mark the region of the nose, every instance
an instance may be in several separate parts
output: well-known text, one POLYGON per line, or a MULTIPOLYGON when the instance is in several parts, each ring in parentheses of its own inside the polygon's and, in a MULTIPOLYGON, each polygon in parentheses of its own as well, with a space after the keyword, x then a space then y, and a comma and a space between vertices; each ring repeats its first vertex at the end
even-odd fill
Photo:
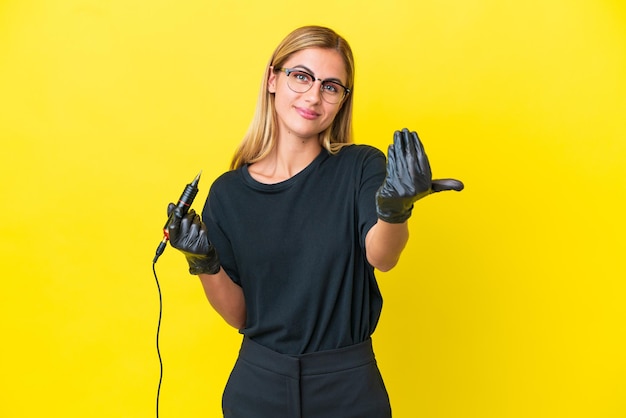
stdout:
POLYGON ((311 87, 307 92, 307 100, 313 101, 314 102, 318 102, 321 100, 322 90, 322 80, 318 79, 316 79, 311 87), (317 84, 319 81, 319 87, 317 84))

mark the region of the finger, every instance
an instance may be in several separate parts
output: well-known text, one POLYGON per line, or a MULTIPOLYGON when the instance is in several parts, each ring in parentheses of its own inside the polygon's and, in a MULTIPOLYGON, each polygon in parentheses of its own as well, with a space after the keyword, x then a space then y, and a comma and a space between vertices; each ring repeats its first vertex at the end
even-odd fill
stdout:
POLYGON ((395 142, 395 135, 394 138, 394 143, 389 145, 388 147, 387 158, 387 177, 390 178, 395 178, 397 170, 396 169, 396 165, 395 142))
POLYGON ((413 146, 415 150, 417 162, 420 168, 422 173, 429 179, 431 178, 431 170, 428 158, 423 145, 416 132, 412 131, 411 134, 411 138, 413 146))
POLYGON ((418 150, 411 132, 407 128, 403 129, 404 143, 404 152, 407 168, 408 171, 412 178, 417 178, 418 176, 422 176, 422 168, 419 163, 418 156, 418 150))
MULTIPOLYGON (((182 217, 180 224, 180 234, 183 236, 189 235, 191 226, 192 226, 194 216, 196 216, 195 211, 195 210, 191 209, 186 215, 182 217)), ((177 212, 178 210, 180 214, 180 211, 177 207, 177 212)))
POLYGON ((175 216, 180 219, 181 218, 182 218, 185 216, 184 209, 183 207, 176 206, 173 211, 174 216, 175 216))
POLYGON ((190 251, 196 254, 207 254, 209 249, 209 244, 206 227, 202 221, 200 215, 194 214, 188 238, 188 242, 190 243, 190 251))
POLYGON ((454 179, 439 179, 437 180, 433 180, 431 188, 433 192, 447 191, 449 190, 460 191, 464 189, 464 185, 461 181, 454 179))
POLYGON ((402 131, 396 131, 394 138, 394 145, 395 149, 396 159, 397 178, 404 178, 409 177, 411 172, 409 171, 411 166, 407 160, 407 157, 411 158, 408 154, 407 144, 408 142, 408 132, 405 127, 402 131))
POLYGON ((195 214, 195 210, 192 215, 191 217, 190 215, 191 223, 189 233, 190 237, 194 237, 200 234, 201 228, 202 223, 199 215, 195 214))
POLYGON ((410 131, 406 128, 403 128, 401 134, 401 140, 402 152, 404 155, 409 154, 414 154, 414 148, 412 142, 411 135, 410 131))
POLYGON ((199 234, 202 236, 206 236, 207 242, 208 240, 208 231, 206 225, 202 222, 201 217, 198 217, 198 219, 200 223, 200 230, 199 234))
POLYGON ((175 209, 169 210, 168 207, 169 217, 168 221, 166 225, 167 231, 165 233, 169 240, 173 243, 179 239, 181 226, 181 218, 175 216, 175 209))
POLYGON ((168 217, 170 217, 172 213, 176 207, 176 205, 175 204, 170 202, 168 205, 167 212, 168 217))

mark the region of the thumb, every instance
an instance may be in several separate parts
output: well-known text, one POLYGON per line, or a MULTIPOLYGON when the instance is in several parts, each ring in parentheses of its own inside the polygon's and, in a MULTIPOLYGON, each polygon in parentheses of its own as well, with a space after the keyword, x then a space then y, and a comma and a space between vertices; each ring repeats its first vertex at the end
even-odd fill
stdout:
POLYGON ((464 185, 461 181, 454 179, 440 179, 436 180, 432 180, 431 188, 433 193, 442 191, 446 191, 450 190, 459 191, 463 190, 464 185))
POLYGON ((174 216, 179 219, 183 218, 184 215, 179 207, 173 203, 169 203, 168 206, 167 211, 168 217, 174 216))
POLYGON ((176 207, 176 205, 175 204, 170 202, 168 205, 167 210, 167 214, 169 218, 176 207))

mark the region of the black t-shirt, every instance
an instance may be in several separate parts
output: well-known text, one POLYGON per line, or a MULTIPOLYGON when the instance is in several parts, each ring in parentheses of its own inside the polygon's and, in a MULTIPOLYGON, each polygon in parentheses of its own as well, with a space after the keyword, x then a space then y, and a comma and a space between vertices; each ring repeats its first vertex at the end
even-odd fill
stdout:
POLYGON ((385 155, 377 149, 366 145, 349 145, 334 156, 323 150, 309 166, 288 180, 274 184, 262 184, 251 177, 246 167, 224 173, 212 185, 203 212, 203 220, 207 226, 211 242, 215 245, 223 268, 233 281, 242 287, 246 301, 247 315, 246 327, 239 331, 263 346, 285 354, 300 354, 343 347, 364 341, 373 333, 381 313, 382 299, 372 267, 367 261, 365 254, 365 236, 376 222, 375 193, 385 179, 385 155))

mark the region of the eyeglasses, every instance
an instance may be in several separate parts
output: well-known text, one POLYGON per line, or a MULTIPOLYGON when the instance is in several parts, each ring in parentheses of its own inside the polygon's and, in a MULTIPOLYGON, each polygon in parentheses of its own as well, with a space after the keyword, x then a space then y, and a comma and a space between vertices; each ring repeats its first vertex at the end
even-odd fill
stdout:
POLYGON ((316 80, 321 81, 321 91, 323 99, 330 104, 338 104, 343 98, 349 94, 351 90, 333 79, 322 80, 307 72, 299 69, 289 68, 275 68, 276 71, 284 72, 287 76, 287 86, 293 91, 299 93, 304 93, 311 89, 316 80))

